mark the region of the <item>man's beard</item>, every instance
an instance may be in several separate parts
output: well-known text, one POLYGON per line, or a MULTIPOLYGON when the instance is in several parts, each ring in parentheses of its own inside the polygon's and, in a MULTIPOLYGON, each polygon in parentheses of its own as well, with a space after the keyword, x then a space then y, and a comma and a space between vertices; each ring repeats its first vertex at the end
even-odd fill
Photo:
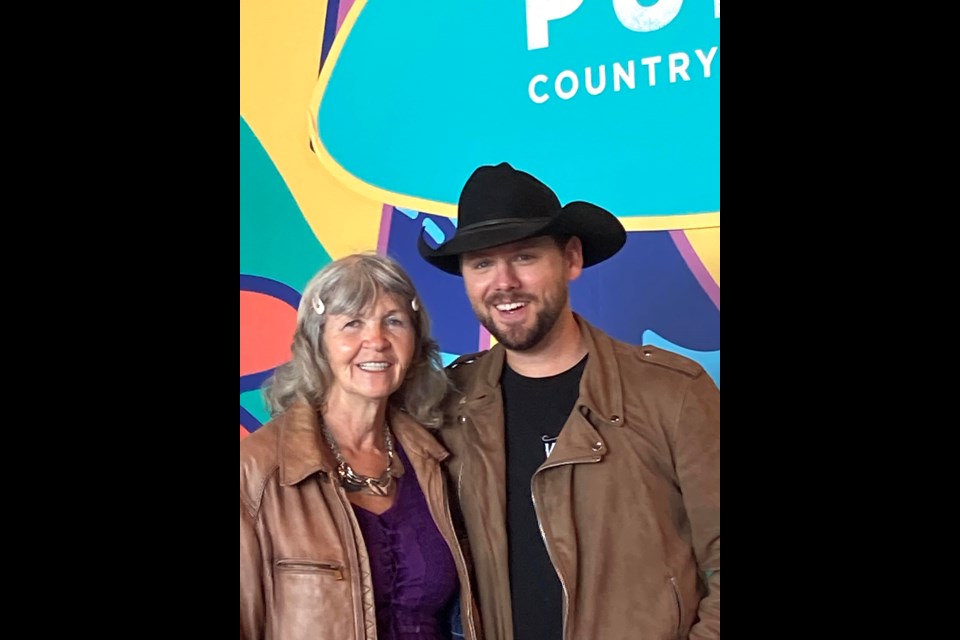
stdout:
MULTIPOLYGON (((491 315, 485 312, 486 306, 480 309, 474 307, 475 314, 481 323, 497 341, 512 351, 525 351, 537 346, 548 333, 552 330, 566 305, 568 297, 568 292, 565 286, 560 286, 556 296, 544 295, 543 300, 543 305, 540 311, 536 314, 533 326, 529 328, 521 325, 513 325, 503 328, 496 325, 491 315)), ((498 300, 494 296, 487 304, 491 306, 506 301, 506 299, 498 300)), ((531 302, 528 297, 511 298, 511 301, 518 301, 531 302)))

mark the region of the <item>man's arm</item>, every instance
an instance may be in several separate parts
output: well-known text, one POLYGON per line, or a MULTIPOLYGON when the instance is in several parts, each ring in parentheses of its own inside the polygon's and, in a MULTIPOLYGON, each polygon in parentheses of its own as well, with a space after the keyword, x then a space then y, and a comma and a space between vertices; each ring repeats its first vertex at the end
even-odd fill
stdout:
POLYGON ((699 621, 691 628, 689 639, 719 638, 720 634, 720 392, 707 373, 702 371, 691 380, 684 396, 673 434, 676 469, 686 510, 691 526, 694 549, 700 572, 706 582, 707 594, 699 603, 699 621))

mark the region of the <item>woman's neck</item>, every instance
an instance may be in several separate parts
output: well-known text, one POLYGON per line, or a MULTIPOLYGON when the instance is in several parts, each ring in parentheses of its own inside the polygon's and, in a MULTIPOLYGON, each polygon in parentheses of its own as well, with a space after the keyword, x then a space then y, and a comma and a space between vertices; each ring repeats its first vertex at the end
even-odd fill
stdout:
POLYGON ((331 397, 321 410, 321 418, 327 425, 342 451, 362 451, 381 450, 384 446, 384 429, 387 413, 387 402, 373 403, 347 403, 331 397))

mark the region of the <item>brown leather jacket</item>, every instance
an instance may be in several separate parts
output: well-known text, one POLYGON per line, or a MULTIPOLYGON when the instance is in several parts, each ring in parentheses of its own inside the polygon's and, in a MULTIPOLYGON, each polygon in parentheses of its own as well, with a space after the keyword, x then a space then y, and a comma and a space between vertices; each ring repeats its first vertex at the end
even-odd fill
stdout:
MULTIPOLYGON (((708 374, 695 361, 652 347, 641 347, 620 343, 576 316, 590 350, 577 401, 551 453, 532 478, 532 494, 543 537, 562 586, 564 638, 568 640, 720 638, 720 392, 708 374)), ((458 392, 449 399, 441 438, 453 455, 447 460, 465 521, 474 564, 478 603, 486 640, 513 640, 508 561, 503 406, 499 380, 506 353, 499 344, 483 354, 462 358, 448 368, 458 392)))
MULTIPOLYGON (((270 421, 240 442, 240 640, 377 639, 374 598, 369 563, 357 521, 343 489, 329 478, 336 462, 326 447, 319 447, 319 427, 314 410, 303 403, 270 421)), ((395 436, 406 452, 415 473, 435 521, 453 553, 461 585, 460 602, 465 638, 477 639, 477 621, 464 557, 457 540, 447 499, 447 485, 439 462, 449 455, 433 436, 405 413, 393 412, 389 420, 395 436)))

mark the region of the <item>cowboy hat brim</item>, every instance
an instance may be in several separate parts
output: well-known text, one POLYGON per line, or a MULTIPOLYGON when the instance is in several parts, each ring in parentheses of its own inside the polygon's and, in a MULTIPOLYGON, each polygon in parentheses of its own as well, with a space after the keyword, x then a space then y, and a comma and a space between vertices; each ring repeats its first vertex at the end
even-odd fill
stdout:
POLYGON ((626 232, 619 220, 609 211, 587 202, 575 201, 563 206, 556 216, 527 219, 513 219, 495 220, 469 228, 458 229, 453 238, 434 249, 428 245, 421 234, 418 240, 418 252, 427 262, 450 274, 461 276, 460 257, 463 253, 485 249, 534 237, 553 235, 567 235, 580 237, 583 248, 584 268, 603 261, 618 252, 626 242, 626 232))

